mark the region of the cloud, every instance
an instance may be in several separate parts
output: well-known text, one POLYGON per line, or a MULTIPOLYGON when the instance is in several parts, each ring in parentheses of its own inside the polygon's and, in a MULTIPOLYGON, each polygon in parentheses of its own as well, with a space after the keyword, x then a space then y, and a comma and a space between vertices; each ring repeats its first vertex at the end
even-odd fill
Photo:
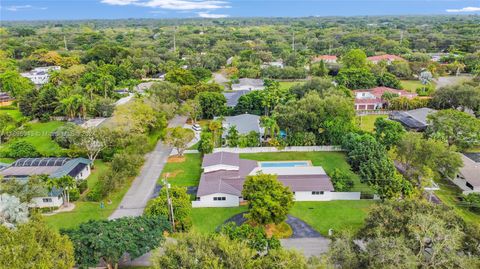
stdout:
POLYGON ((137 0, 102 0, 101 3, 103 3, 111 5, 129 5, 135 3, 133 2, 137 2, 137 0))
POLYGON ((198 12, 197 15, 202 18, 225 18, 230 16, 226 14, 213 14, 206 12, 198 12))
POLYGON ((5 7, 5 10, 15 12, 15 11, 30 10, 45 10, 48 8, 44 7, 35 7, 31 5, 12 5, 14 6, 9 6, 5 7))
POLYGON ((133 5, 154 8, 158 8, 172 10, 210 10, 228 8, 232 7, 228 5, 228 2, 221 0, 101 0, 102 3, 112 5, 119 5, 123 6, 128 5, 133 5))
POLYGON ((452 13, 469 12, 480 12, 480 7, 463 7, 465 8, 457 9, 447 9, 446 12, 452 13))

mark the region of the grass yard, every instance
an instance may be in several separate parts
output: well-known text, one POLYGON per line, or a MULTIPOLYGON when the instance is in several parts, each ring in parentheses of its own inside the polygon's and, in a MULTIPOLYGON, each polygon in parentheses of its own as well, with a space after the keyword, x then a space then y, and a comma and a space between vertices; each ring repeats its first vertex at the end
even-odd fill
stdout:
POLYGON ((16 159, 8 158, 0 158, 0 163, 5 163, 9 164, 14 162, 15 160, 16 159))
POLYGON ((163 169, 163 173, 161 177, 158 181, 160 184, 166 172, 170 174, 168 180, 168 182, 174 186, 196 186, 198 185, 201 173, 201 166, 202 160, 201 155, 197 153, 198 154, 184 154, 186 160, 182 162, 168 162, 163 169))
MULTIPOLYGON (((50 216, 44 216, 45 220, 48 225, 56 229, 69 228, 77 227, 81 223, 92 219, 93 220, 106 219, 117 207, 130 186, 130 183, 114 194, 110 196, 112 203, 110 204, 104 202, 105 208, 100 208, 100 202, 92 202, 80 201, 74 202, 75 208, 73 211, 60 213, 50 216)), ((92 187, 95 182, 98 181, 98 177, 104 172, 107 167, 107 165, 101 161, 95 161, 95 168, 92 173, 88 178, 88 186, 92 187)))
POLYGON ((307 223, 323 235, 328 235, 328 230, 331 228, 336 232, 348 230, 352 231, 356 231, 361 228, 368 213, 368 208, 376 202, 369 200, 360 200, 358 201, 336 201, 314 202, 296 202, 290 212, 290 214, 306 222, 307 223))
POLYGON ((440 200, 445 204, 449 206, 459 215, 467 222, 474 224, 479 225, 480 221, 480 215, 467 209, 468 208, 462 207, 459 203, 459 198, 462 192, 461 192, 460 188, 450 181, 445 179, 438 182, 441 188, 439 191, 435 191, 435 193, 440 200))
POLYGON ((28 123, 29 127, 27 131, 25 136, 17 139, 13 139, 2 145, 0 148, 8 148, 8 145, 14 141, 22 140, 31 143, 37 150, 42 156, 63 156, 64 150, 56 142, 51 139, 51 134, 59 127, 65 124, 64 122, 56 121, 53 121, 44 123, 40 122, 36 122, 28 123))
POLYGON ((293 86, 298 84, 302 84, 306 81, 298 80, 300 81, 281 81, 279 82, 280 88, 281 89, 289 89, 293 86))
POLYGON ((254 160, 261 161, 278 161, 301 160, 310 160, 314 166, 321 166, 326 170, 327 174, 333 172, 334 169, 337 168, 343 171, 347 171, 351 176, 354 181, 354 188, 350 191, 359 191, 367 193, 372 193, 372 189, 365 184, 366 183, 361 183, 359 177, 351 169, 350 165, 346 161, 346 157, 344 153, 340 152, 276 152, 274 153, 264 153, 244 154, 240 154, 241 158, 254 160))
POLYGON ((193 225, 192 230, 203 234, 207 234, 214 233, 217 227, 224 223, 228 219, 233 216, 243 212, 247 211, 247 206, 239 206, 241 207, 221 208, 192 208, 192 219, 193 225))
POLYGON ((7 106, 9 107, 0 107, 0 114, 7 114, 11 116, 16 122, 20 121, 23 117, 22 113, 16 108, 11 106, 7 106))
POLYGON ((357 117, 358 121, 359 127, 361 130, 369 132, 373 132, 374 130, 374 124, 377 118, 387 118, 387 115, 364 115, 366 116, 361 116, 357 117))
MULTIPOLYGON (((410 92, 415 93, 416 93, 416 89, 425 86, 418 80, 401 80, 401 82, 402 88, 410 92)), ((433 82, 431 82, 432 86, 435 87, 435 83, 433 82)))

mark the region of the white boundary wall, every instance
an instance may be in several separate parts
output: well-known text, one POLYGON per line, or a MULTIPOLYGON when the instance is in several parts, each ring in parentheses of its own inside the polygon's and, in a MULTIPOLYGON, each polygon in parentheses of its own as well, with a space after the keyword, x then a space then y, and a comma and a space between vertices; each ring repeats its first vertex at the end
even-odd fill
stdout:
POLYGON ((282 149, 279 149, 275 147, 259 147, 237 148, 230 148, 226 147, 220 148, 215 148, 212 153, 220 152, 243 153, 255 153, 278 152, 319 152, 326 151, 324 152, 331 151, 345 151, 339 146, 293 146, 291 147, 286 147, 282 149))

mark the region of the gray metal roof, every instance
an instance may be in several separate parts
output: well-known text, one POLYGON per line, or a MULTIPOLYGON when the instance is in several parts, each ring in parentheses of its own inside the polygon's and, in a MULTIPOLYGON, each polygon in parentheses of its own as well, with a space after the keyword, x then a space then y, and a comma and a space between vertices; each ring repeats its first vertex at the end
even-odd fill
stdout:
POLYGON ((404 111, 392 112, 390 115, 390 119, 394 120, 399 122, 406 127, 412 129, 423 130, 428 126, 427 121, 427 116, 437 111, 429 108, 420 108, 415 110, 404 111))
POLYGON ((252 131, 254 131, 258 133, 263 134, 263 128, 260 127, 260 116, 249 114, 242 114, 236 116, 224 117, 224 123, 223 121, 224 128, 226 133, 231 126, 236 126, 237 131, 241 134, 247 134, 252 131))
POLYGON ((472 185, 476 187, 480 187, 480 163, 477 162, 462 154, 461 153, 461 157, 463 162, 463 166, 459 171, 462 176, 472 185))
POLYGON ((48 175, 55 178, 65 176, 63 175, 68 175, 75 177, 82 171, 85 166, 91 164, 90 160, 83 158, 77 158, 73 159, 65 158, 22 158, 13 163, 12 165, 1 170, 0 174, 6 178, 27 178, 34 175, 48 175))
POLYGON ((226 107, 234 107, 237 105, 240 98, 242 96, 250 92, 251 91, 245 90, 238 90, 240 91, 230 92, 224 92, 223 94, 225 97, 227 101, 226 105, 228 106, 226 107))

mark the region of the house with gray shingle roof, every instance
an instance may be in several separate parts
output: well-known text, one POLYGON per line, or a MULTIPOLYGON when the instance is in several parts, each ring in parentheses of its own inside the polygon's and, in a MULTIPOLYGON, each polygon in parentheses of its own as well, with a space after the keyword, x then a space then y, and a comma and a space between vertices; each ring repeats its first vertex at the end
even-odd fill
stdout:
POLYGON ((225 97, 227 101, 226 104, 227 107, 235 107, 238 103, 239 100, 241 96, 248 94, 251 91, 247 90, 237 90, 239 91, 231 92, 224 92, 223 94, 225 97))
POLYGON ((257 79, 245 78, 241 78, 238 83, 232 84, 231 88, 233 91, 246 90, 250 91, 255 90, 262 90, 265 88, 263 79, 257 79))
POLYGON ((463 162, 463 166, 459 170, 456 177, 452 181, 460 188, 461 188, 464 194, 472 193, 472 192, 476 193, 480 193, 480 153, 478 154, 467 154, 469 155, 460 154, 463 162))
POLYGON ((259 134, 260 137, 262 137, 264 133, 264 128, 260 126, 260 116, 256 115, 248 114, 242 114, 240 115, 224 117, 222 125, 224 132, 222 137, 227 137, 228 130, 230 127, 235 126, 237 130, 240 135, 246 135, 253 131, 259 134))
POLYGON ((269 162, 265 166, 260 162, 251 160, 241 159, 237 153, 219 152, 205 155, 203 160, 202 167, 204 170, 201 176, 198 188, 196 201, 191 202, 193 207, 234 207, 238 206, 244 201, 242 197, 243 185, 248 176, 255 175, 260 173, 277 175, 277 179, 292 191, 296 201, 325 201, 339 199, 335 196, 333 184, 330 179, 322 167, 316 166, 311 166, 311 163, 306 161, 296 164, 295 169, 292 169, 292 162, 269 162))
POLYGON ((436 110, 428 108, 421 108, 407 111, 400 111, 392 112, 389 116, 390 119, 396 121, 400 123, 407 129, 413 131, 424 131, 428 126, 427 119, 428 115, 432 114, 436 112, 436 110))
MULTIPOLYGON (((0 169, 0 176, 5 180, 17 180, 26 183, 30 177, 38 175, 46 175, 52 178, 59 178, 65 176, 70 176, 76 180, 84 180, 91 174, 91 161, 84 158, 74 158, 74 159, 60 157, 62 158, 22 158, 15 161, 15 162, 0 169)), ((63 203, 62 190, 53 188, 45 197, 36 197, 32 199, 32 206, 37 207, 60 207, 63 203)))

